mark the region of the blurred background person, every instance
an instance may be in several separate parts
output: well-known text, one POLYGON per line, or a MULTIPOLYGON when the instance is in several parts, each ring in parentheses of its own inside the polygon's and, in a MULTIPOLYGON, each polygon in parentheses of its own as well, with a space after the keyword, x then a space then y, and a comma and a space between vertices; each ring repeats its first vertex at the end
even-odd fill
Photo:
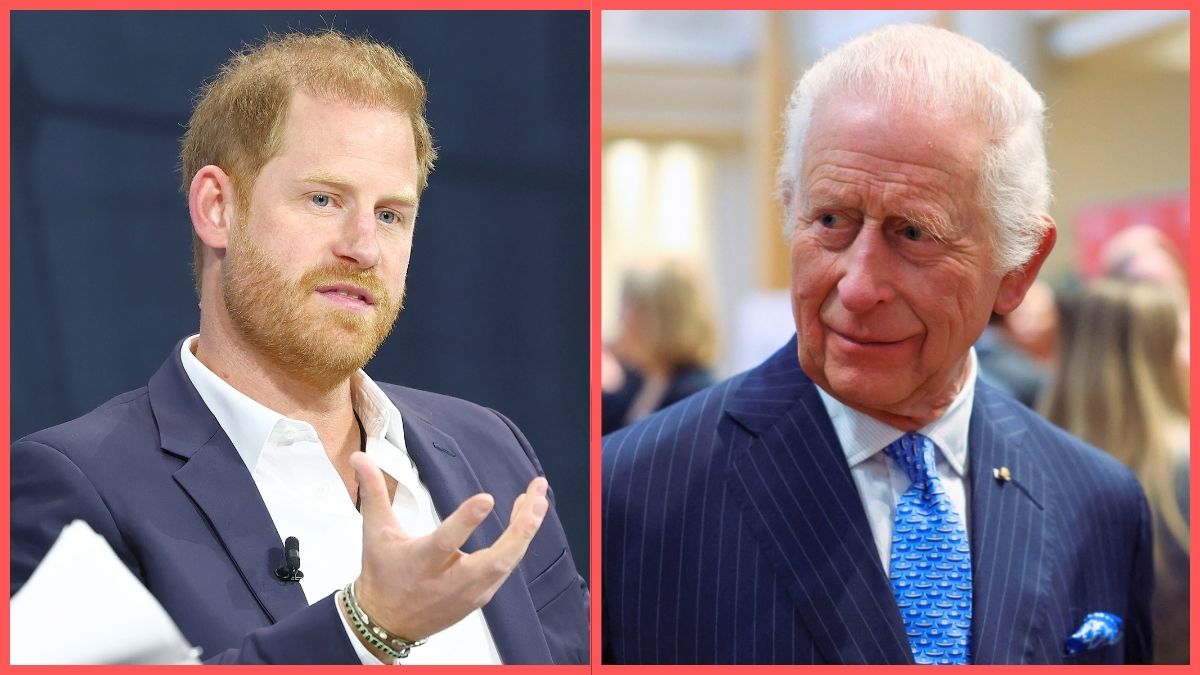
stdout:
POLYGON ((619 320, 615 340, 604 354, 602 368, 602 433, 606 434, 683 399, 713 383, 710 368, 717 355, 716 331, 710 297, 693 269, 681 261, 667 260, 630 269, 622 280, 619 320))
POLYGON ((1115 456, 1139 475, 1155 518, 1155 550, 1154 651, 1157 663, 1187 663, 1189 638, 1189 415, 1187 382, 1175 357, 1179 335, 1180 298, 1175 288, 1143 282, 1102 279, 1075 293, 1064 295, 1060 301, 1061 357, 1040 409, 1049 420, 1115 456))
POLYGON ((1101 253, 1101 262, 1104 276, 1122 279, 1147 281, 1186 289, 1188 276, 1186 268, 1178 250, 1161 230, 1147 223, 1138 223, 1119 230, 1105 244, 1101 253))
POLYGON ((1040 280, 1034 283, 1017 309, 1007 315, 993 314, 988 326, 975 345, 979 363, 981 379, 1004 390, 1031 408, 1035 407, 1056 354, 1058 322, 1053 289, 1048 283, 1040 280))
POLYGON ((1102 274, 1109 278, 1149 282, 1167 287, 1175 292, 1179 307, 1179 336, 1176 344, 1175 358, 1183 372, 1183 382, 1190 382, 1190 312, 1188 271, 1179 248, 1164 233, 1162 229, 1147 223, 1138 223, 1120 230, 1107 241, 1101 251, 1102 274))

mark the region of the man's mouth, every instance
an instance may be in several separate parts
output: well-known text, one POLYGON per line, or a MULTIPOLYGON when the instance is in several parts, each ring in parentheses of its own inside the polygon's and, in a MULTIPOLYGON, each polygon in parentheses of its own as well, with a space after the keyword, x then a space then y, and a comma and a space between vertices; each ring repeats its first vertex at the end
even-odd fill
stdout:
POLYGON ((360 287, 346 284, 334 284, 316 288, 316 292, 332 302, 344 307, 351 309, 363 310, 376 304, 376 299, 372 293, 360 287))
POLYGON ((841 332, 831 328, 828 330, 838 337, 847 342, 857 345, 867 347, 886 346, 896 344, 905 341, 906 338, 890 339, 881 339, 877 336, 859 335, 841 332))

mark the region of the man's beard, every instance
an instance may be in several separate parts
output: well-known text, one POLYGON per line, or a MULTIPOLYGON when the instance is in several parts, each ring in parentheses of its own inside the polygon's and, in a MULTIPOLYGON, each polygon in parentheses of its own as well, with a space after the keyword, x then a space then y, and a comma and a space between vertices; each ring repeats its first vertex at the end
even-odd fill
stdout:
POLYGON ((243 235, 235 252, 228 253, 223 267, 223 298, 233 325, 250 347, 282 367, 287 374, 319 388, 328 389, 344 381, 367 363, 390 332, 403 303, 403 291, 395 300, 375 273, 346 264, 309 269, 297 282, 288 281, 279 268, 256 246, 243 235), (314 298, 316 288, 339 283, 366 289, 374 296, 375 304, 371 311, 359 313, 314 298))

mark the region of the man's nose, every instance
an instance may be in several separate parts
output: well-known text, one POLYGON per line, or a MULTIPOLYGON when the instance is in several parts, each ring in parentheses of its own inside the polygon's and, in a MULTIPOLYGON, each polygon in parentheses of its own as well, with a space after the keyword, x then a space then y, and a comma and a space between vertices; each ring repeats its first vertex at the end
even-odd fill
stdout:
POLYGON ((868 311, 877 305, 891 301, 895 295, 893 271, 896 262, 880 228, 865 227, 859 233, 852 244, 843 251, 841 263, 841 277, 837 285, 838 294, 841 304, 850 312, 859 313, 868 311))
POLYGON ((372 268, 379 263, 380 257, 376 216, 373 209, 361 209, 355 211, 344 226, 335 246, 334 253, 340 258, 362 269, 372 268))

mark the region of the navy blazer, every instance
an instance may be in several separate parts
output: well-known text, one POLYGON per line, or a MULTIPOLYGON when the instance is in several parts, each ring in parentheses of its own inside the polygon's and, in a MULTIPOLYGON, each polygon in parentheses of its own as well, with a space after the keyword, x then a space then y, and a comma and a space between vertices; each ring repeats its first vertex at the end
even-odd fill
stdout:
MULTIPOLYGON (((603 661, 618 663, 800 663, 912 664, 913 660, 903 623, 843 451, 813 382, 800 370, 794 340, 755 369, 718 384, 604 439, 602 462, 603 661)), ((974 663, 1141 663, 1150 660, 1149 608, 1152 580, 1150 519, 1145 497, 1134 475, 1110 457, 1057 429, 1005 394, 978 382, 969 428, 970 540, 974 580, 971 649, 974 663), (1093 610, 1122 616, 1126 634, 1118 645, 1066 658, 1064 642, 1093 610), (1008 466, 1015 480, 1004 484, 992 478, 993 467, 1008 466)))
MULTIPOLYGON (((11 447, 11 593, 23 585, 66 523, 81 518, 107 539, 117 554, 155 596, 207 661, 225 663, 359 663, 331 595, 309 607, 300 585, 278 581, 272 572, 282 559, 282 541, 245 464, 185 374, 177 347, 146 387, 118 396, 87 415, 17 441, 11 447)), ((379 385, 401 412, 407 449, 443 518, 468 497, 484 490, 496 496, 497 507, 462 548, 469 552, 492 544, 507 526, 510 503, 542 469, 525 437, 501 414, 461 400, 386 384, 379 385)), ((572 559, 560 521, 552 505, 522 561, 483 610, 503 663, 587 663, 589 595, 572 559)))

